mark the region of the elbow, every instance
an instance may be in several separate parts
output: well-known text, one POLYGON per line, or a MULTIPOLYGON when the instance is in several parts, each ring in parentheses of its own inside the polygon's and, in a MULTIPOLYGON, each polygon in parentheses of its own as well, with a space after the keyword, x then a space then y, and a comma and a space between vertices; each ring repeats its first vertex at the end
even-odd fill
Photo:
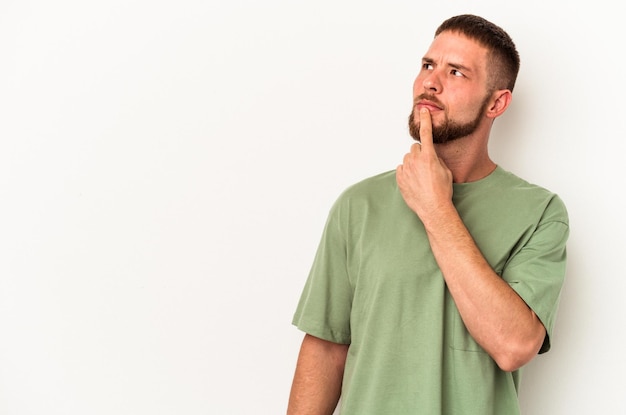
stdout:
POLYGON ((500 369, 506 372, 512 372, 519 369, 531 361, 538 353, 543 343, 545 336, 545 330, 542 330, 542 332, 535 336, 522 340, 516 340, 510 341, 502 348, 500 353, 494 353, 492 357, 500 369))
POLYGON ((507 356, 503 356, 493 357, 498 367, 503 371, 508 372, 512 372, 517 370, 522 367, 532 359, 532 357, 530 357, 519 355, 511 355, 507 356))

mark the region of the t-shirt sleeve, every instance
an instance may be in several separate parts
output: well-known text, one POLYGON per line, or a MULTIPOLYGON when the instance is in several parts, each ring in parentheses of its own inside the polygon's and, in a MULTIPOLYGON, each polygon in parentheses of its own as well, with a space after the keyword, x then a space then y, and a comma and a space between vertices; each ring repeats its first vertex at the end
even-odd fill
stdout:
POLYGON ((512 258, 503 271, 502 276, 535 313, 545 326, 547 334, 539 353, 543 353, 549 350, 561 292, 565 276, 566 256, 566 244, 569 234, 569 225, 567 213, 563 202, 555 195, 548 205, 537 227, 527 242, 512 258))
POLYGON ((345 225, 341 219, 342 210, 340 199, 333 206, 330 212, 310 271, 293 318, 292 323, 301 330, 313 336, 337 343, 349 344, 351 340, 350 323, 350 316, 353 292, 349 279, 347 268, 347 250, 345 230, 345 225))

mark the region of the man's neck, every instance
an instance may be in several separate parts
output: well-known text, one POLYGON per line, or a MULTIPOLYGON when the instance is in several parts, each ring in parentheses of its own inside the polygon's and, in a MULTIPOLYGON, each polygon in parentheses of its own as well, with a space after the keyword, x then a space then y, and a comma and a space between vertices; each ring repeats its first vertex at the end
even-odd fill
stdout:
POLYGON ((444 144, 436 144, 436 150, 438 155, 452 172, 454 183, 463 183, 477 181, 487 176, 494 171, 496 167, 496 163, 492 161, 489 155, 486 143, 486 139, 482 142, 464 138, 444 144))

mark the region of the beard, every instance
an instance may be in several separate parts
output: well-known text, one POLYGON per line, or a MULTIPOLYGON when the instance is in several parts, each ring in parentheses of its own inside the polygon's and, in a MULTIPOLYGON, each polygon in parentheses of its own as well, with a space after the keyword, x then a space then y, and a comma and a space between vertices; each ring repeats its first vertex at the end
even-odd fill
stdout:
MULTIPOLYGON (((490 96, 488 94, 480 106, 479 110, 474 118, 467 122, 456 122, 446 117, 442 124, 438 125, 432 125, 433 144, 443 144, 469 135, 476 131, 479 125, 489 100, 490 96)), ((415 141, 421 141, 419 129, 419 118, 416 119, 415 107, 414 105, 408 120, 409 132, 415 141)), ((436 103, 432 98, 419 96, 419 99, 426 98, 436 103)))

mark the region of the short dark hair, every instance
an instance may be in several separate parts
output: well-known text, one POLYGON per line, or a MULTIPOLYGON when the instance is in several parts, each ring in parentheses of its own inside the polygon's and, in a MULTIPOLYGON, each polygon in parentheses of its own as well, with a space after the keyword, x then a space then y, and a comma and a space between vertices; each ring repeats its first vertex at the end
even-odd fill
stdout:
POLYGON ((509 35, 502 28, 487 20, 481 17, 469 14, 464 14, 449 18, 442 23, 437 29, 435 33, 435 37, 446 31, 459 33, 477 42, 488 49, 489 81, 490 83, 489 88, 494 90, 499 89, 506 89, 513 90, 520 67, 520 61, 519 54, 513 41, 509 35))

